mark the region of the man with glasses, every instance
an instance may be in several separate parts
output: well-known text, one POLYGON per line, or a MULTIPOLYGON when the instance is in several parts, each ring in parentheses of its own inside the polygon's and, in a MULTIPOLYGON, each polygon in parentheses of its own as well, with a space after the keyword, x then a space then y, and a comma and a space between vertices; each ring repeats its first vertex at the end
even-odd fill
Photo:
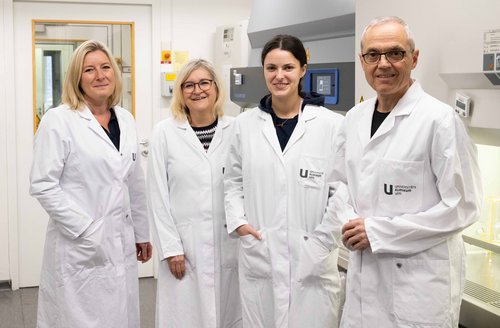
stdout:
POLYGON ((460 119, 451 107, 425 93, 419 83, 411 78, 411 71, 416 67, 419 54, 406 23, 398 17, 384 17, 373 20, 362 33, 360 59, 367 81, 378 95, 354 107, 347 115, 337 140, 337 166, 338 179, 335 197, 337 206, 334 214, 346 222, 342 229, 342 239, 345 246, 351 250, 347 275, 346 298, 341 324, 342 328, 378 327, 382 328, 411 327, 457 327, 464 280, 465 257, 461 231, 478 219, 482 197, 476 150, 460 119))

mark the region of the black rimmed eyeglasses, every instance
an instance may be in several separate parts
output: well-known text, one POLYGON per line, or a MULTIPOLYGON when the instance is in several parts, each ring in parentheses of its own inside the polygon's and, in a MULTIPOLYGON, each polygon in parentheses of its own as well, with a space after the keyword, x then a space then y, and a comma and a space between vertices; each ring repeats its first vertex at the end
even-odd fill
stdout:
POLYGON ((206 91, 210 89, 212 85, 213 81, 214 80, 208 79, 203 79, 198 82, 197 83, 188 81, 183 83, 181 86, 182 90, 186 92, 190 93, 194 92, 197 84, 199 88, 199 89, 203 91, 206 91))
POLYGON ((384 53, 376 52, 369 52, 361 55, 366 64, 377 64, 380 60, 382 55, 384 55, 387 61, 391 63, 396 63, 400 61, 405 57, 406 51, 402 50, 390 50, 392 51, 382 52, 384 53))

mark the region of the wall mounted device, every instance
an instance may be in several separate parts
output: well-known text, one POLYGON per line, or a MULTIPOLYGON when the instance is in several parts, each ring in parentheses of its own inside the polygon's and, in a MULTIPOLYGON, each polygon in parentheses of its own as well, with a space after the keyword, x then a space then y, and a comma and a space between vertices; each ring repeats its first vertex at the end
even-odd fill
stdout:
POLYGON ((164 97, 170 97, 173 95, 174 81, 175 83, 176 74, 172 73, 161 72, 161 95, 164 97))
POLYGON ((457 113, 462 117, 468 117, 470 112, 470 97, 467 96, 463 94, 457 92, 455 96, 455 103, 454 108, 457 113))
POLYGON ((339 71, 336 67, 332 69, 308 69, 304 77, 304 81, 303 88, 306 93, 315 92, 324 96, 325 98, 325 105, 336 105, 339 99, 338 98, 339 94, 338 91, 339 71))

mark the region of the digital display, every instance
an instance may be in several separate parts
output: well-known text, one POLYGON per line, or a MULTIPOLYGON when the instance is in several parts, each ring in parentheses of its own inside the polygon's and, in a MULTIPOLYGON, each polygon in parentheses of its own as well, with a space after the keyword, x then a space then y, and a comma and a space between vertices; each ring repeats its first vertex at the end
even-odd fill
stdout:
POLYGON ((326 96, 335 96, 334 85, 332 82, 334 80, 334 76, 331 75, 333 74, 312 74, 312 91, 313 91, 326 96))
POLYGON ((456 106, 464 110, 465 110, 465 104, 462 102, 458 100, 456 100, 456 106))

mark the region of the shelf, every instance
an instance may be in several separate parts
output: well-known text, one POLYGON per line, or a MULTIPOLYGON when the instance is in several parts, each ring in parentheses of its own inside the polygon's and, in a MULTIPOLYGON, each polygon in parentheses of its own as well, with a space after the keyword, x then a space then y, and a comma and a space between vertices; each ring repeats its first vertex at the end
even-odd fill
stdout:
POLYGON ((500 254, 500 245, 498 245, 491 243, 472 237, 465 235, 463 235, 463 241, 467 243, 493 252, 497 254, 500 254))
POLYGON ((474 73, 439 73, 440 77, 444 80, 449 87, 453 89, 500 89, 500 85, 493 85, 483 72, 478 72, 474 73))

